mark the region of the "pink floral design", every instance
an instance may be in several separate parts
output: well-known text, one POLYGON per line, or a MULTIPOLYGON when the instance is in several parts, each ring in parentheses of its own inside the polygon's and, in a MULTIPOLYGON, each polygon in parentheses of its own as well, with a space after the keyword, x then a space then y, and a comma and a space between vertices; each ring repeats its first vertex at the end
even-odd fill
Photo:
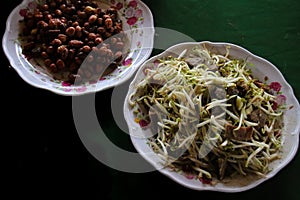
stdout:
POLYGON ((125 12, 125 14, 126 18, 130 18, 134 16, 134 12, 135 13, 133 8, 128 8, 125 12))
POLYGON ((71 83, 64 81, 62 82, 62 86, 66 87, 71 86, 71 83))
POLYGON ((277 110, 279 106, 284 105, 286 102, 286 96, 281 94, 277 96, 275 101, 273 102, 272 107, 273 110, 277 110))
POLYGON ((127 24, 131 26, 136 25, 136 23, 140 20, 142 24, 143 22, 142 18, 143 16, 143 10, 138 7, 138 3, 136 0, 132 0, 127 3, 122 3, 115 0, 111 0, 111 2, 115 7, 117 10, 121 11, 123 16, 127 19, 127 24))
POLYGON ((63 91, 66 92, 71 92, 73 90, 70 88, 63 88, 63 91))
POLYGON ((129 58, 125 60, 122 62, 122 65, 126 66, 130 66, 132 63, 133 59, 131 58, 129 58))
POLYGON ((279 82, 271 82, 270 87, 271 89, 278 93, 281 89, 282 86, 281 85, 279 82))
POLYGON ((36 9, 37 5, 35 1, 32 1, 28 3, 26 8, 20 9, 19 14, 21 15, 19 16, 25 17, 27 13, 29 10, 33 10, 36 9))
POLYGON ((155 66, 158 66, 161 62, 161 61, 157 59, 153 62, 155 66))
POLYGON ((87 90, 87 89, 84 85, 83 87, 77 88, 76 91, 79 92, 83 92, 87 90))
POLYGON ((139 121, 139 125, 142 127, 140 128, 144 128, 149 124, 146 120, 142 119, 140 120, 139 121))
POLYGON ((116 4, 116 9, 119 10, 123 8, 123 4, 119 2, 119 3, 116 4))
POLYGON ((212 182, 212 180, 204 177, 200 177, 199 180, 204 184, 211 184, 212 182))
POLYGON ((133 8, 137 7, 137 3, 136 0, 131 0, 133 1, 130 1, 128 5, 129 7, 133 7, 133 8))
POLYGON ((25 17, 27 13, 27 9, 21 9, 19 12, 20 16, 25 17))
POLYGON ((277 96, 275 102, 276 100, 276 103, 280 105, 284 105, 286 102, 286 96, 281 94, 277 96))
POLYGON ((128 19, 127 18, 127 22, 129 25, 133 25, 139 20, 135 17, 132 17, 128 19))
POLYGON ((29 2, 28 4, 28 8, 33 10, 33 8, 34 10, 37 6, 35 2, 29 2))
POLYGON ((195 177, 195 175, 189 174, 187 174, 183 175, 188 179, 194 179, 195 177))
POLYGON ((136 10, 134 16, 138 18, 142 17, 143 12, 141 11, 143 10, 140 9, 136 10))

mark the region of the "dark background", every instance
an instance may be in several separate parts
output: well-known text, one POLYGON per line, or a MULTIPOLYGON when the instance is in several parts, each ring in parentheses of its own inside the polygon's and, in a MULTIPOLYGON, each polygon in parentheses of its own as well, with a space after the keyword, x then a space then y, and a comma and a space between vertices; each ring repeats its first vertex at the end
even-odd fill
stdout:
MULTIPOLYGON (((1 164, 4 169, 1 174, 1 195, 8 195, 9 199, 15 197, 43 199, 47 197, 61 198, 108 199, 175 199, 182 197, 192 199, 249 199, 264 198, 297 200, 300 198, 299 174, 300 164, 300 158, 299 154, 282 170, 273 178, 255 188, 248 191, 234 194, 226 193, 193 191, 177 184, 158 172, 154 172, 139 174, 125 173, 108 168, 89 154, 79 139, 73 120, 72 111, 72 97, 61 96, 45 90, 36 88, 23 81, 13 68, 9 67, 9 63, 2 49, 1 54, 0 77, 1 99, 1 138, 2 156, 1 164)), ((300 50, 300 1, 294 0, 254 0, 250 1, 242 0, 225 1, 221 0, 144 0, 154 15, 155 26, 175 30, 185 34, 199 41, 205 40, 234 43, 242 46, 254 53, 269 60, 279 68, 293 88, 298 100, 300 96, 300 86, 299 82, 300 72, 299 64, 300 50)), ((97 115, 106 134, 117 144, 121 147, 134 151, 128 135, 122 132, 114 122, 110 109, 112 88, 95 94, 97 115)), ((21 1, 11 1, 1 8, 1 32, 3 36, 7 16, 21 1)), ((158 54, 159 50, 154 50, 152 55, 158 54)))

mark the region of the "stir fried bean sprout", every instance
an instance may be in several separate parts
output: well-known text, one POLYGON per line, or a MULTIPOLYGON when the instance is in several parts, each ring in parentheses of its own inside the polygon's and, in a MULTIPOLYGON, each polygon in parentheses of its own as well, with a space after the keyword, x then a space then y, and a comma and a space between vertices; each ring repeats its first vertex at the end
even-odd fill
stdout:
POLYGON ((179 171, 197 178, 205 183, 209 183, 213 180, 222 180, 235 174, 247 175, 252 174, 263 176, 270 171, 269 165, 274 159, 279 159, 282 142, 283 115, 286 107, 284 101, 278 101, 278 97, 285 98, 280 92, 280 88, 273 88, 274 83, 268 84, 257 79, 251 74, 251 67, 256 67, 244 60, 231 58, 228 47, 225 55, 218 53, 213 53, 207 49, 196 45, 192 50, 182 52, 179 57, 170 56, 162 58, 145 69, 145 78, 137 84, 135 90, 130 96, 129 103, 135 111, 137 117, 136 121, 140 123, 143 128, 152 128, 153 137, 148 138, 149 145, 165 161, 165 165, 174 170, 179 171))

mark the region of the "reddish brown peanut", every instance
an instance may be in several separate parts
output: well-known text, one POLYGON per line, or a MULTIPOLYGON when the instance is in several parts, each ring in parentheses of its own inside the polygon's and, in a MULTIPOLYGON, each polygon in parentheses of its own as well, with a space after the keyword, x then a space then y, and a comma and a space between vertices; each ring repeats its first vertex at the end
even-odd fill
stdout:
POLYGON ((111 18, 110 17, 106 19, 105 20, 105 27, 108 29, 112 28, 113 22, 111 18))
POLYGON ((89 23, 91 24, 97 21, 97 16, 95 15, 91 15, 88 20, 89 23))
POLYGON ((81 47, 84 43, 82 41, 78 40, 70 40, 69 42, 69 46, 77 48, 81 47))
POLYGON ((65 43, 67 40, 67 36, 64 34, 60 34, 59 33, 58 38, 62 43, 65 43))
POLYGON ((74 27, 70 27, 66 29, 66 35, 68 35, 70 37, 74 36, 75 32, 75 28, 74 27))
POLYGON ((56 65, 58 69, 64 69, 65 68, 65 64, 63 60, 59 59, 56 61, 56 65))
POLYGON ((81 38, 82 36, 82 28, 80 26, 76 26, 75 31, 75 35, 77 38, 81 38))
POLYGON ((95 42, 97 45, 103 42, 103 39, 101 37, 97 37, 96 39, 95 37, 95 42))
POLYGON ((82 51, 85 53, 89 53, 91 51, 91 47, 87 45, 86 45, 82 47, 82 51))

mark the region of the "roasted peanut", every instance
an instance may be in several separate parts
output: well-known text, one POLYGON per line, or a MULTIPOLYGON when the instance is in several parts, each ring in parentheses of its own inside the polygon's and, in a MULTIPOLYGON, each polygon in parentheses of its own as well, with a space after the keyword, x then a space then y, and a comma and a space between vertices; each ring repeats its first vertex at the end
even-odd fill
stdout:
POLYGON ((72 23, 72 26, 76 28, 78 25, 79 27, 79 23, 80 22, 76 21, 72 23))
POLYGON ((53 54, 55 50, 53 46, 48 46, 46 50, 47 53, 49 54, 53 54))
POLYGON ((62 43, 65 43, 67 40, 67 36, 64 34, 60 34, 59 33, 58 38, 62 43))
POLYGON ((102 25, 103 23, 103 19, 102 18, 98 18, 97 21, 98 25, 102 25))
POLYGON ((60 5, 59 9, 63 12, 64 12, 67 6, 65 5, 67 4, 64 4, 60 5))
POLYGON ((91 51, 91 47, 87 45, 86 45, 82 47, 82 51, 85 53, 89 53, 91 51))
POLYGON ((62 41, 56 38, 56 39, 53 40, 50 44, 54 45, 55 46, 60 46, 62 43, 62 41))
POLYGON ((76 26, 75 31, 75 36, 78 38, 82 37, 82 28, 80 26, 76 26))
POLYGON ((58 9, 57 10, 56 8, 55 13, 57 16, 61 16, 62 15, 62 11, 58 9))
POLYGON ((90 27, 90 23, 89 22, 85 22, 83 26, 86 28, 89 28, 90 27))
POLYGON ((108 29, 112 28, 113 22, 111 18, 110 17, 106 19, 105 20, 105 27, 108 29))
POLYGON ((51 59, 45 59, 44 64, 45 62, 45 66, 49 67, 51 65, 52 61, 51 59))
POLYGON ((91 15, 88 20, 89 23, 91 24, 97 21, 97 16, 95 15, 91 15))
POLYGON ((84 12, 86 12, 88 14, 94 14, 96 10, 96 9, 90 6, 86 6, 84 10, 84 12))
POLYGON ((45 59, 49 57, 47 53, 48 52, 43 51, 42 53, 41 51, 41 57, 45 59))
POLYGON ((122 59, 123 55, 122 51, 118 51, 114 54, 115 60, 116 62, 120 62, 122 59))
POLYGON ((65 64, 63 60, 59 59, 56 61, 56 65, 58 69, 64 69, 65 68, 65 64))
POLYGON ((50 7, 46 4, 42 5, 41 7, 43 11, 47 11, 49 8, 50 7))
POLYGON ((96 39, 95 37, 95 44, 97 45, 103 42, 103 39, 101 37, 97 37, 96 39))
POLYGON ((39 21, 37 24, 38 28, 42 29, 46 29, 48 27, 48 23, 47 23, 44 21, 39 21))
POLYGON ((65 58, 66 60, 69 54, 69 51, 67 47, 65 46, 67 45, 62 45, 57 48, 57 52, 60 57, 61 58, 65 60, 65 58))
POLYGON ((69 51, 68 49, 68 58, 72 60, 73 59, 74 59, 76 52, 74 49, 70 49, 69 51))
POLYGON ((70 46, 73 47, 77 48, 81 47, 84 43, 82 41, 78 40, 70 40, 69 43, 70 46))
POLYGON ((97 37, 95 33, 89 33, 88 37, 90 41, 91 39, 93 42, 96 38, 97 37))
POLYGON ((70 27, 66 29, 66 35, 70 36, 68 37, 73 37, 75 33, 75 28, 74 27, 70 27))
POLYGON ((38 14, 34 15, 35 20, 39 21, 42 20, 43 20, 44 16, 41 14, 38 14))
POLYGON ((54 73, 58 71, 55 63, 51 63, 53 64, 50 64, 49 69, 50 67, 50 71, 54 72, 54 73))
POLYGON ((83 19, 87 17, 87 13, 82 11, 78 11, 77 13, 79 18, 83 18, 83 19))
POLYGON ((97 32, 101 34, 105 33, 105 28, 103 27, 99 27, 97 30, 97 32))
POLYGON ((45 14, 45 20, 46 20, 50 21, 48 20, 52 19, 52 15, 51 14, 47 14, 46 16, 45 14))

